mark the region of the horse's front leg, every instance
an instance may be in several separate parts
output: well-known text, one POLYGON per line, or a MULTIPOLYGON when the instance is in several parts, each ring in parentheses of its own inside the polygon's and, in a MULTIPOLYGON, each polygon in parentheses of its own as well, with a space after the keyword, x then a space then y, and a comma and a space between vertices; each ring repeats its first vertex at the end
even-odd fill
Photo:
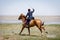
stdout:
POLYGON ((28 30, 30 36, 30 27, 28 27, 28 30))
POLYGON ((19 34, 20 36, 22 32, 25 27, 23 26, 20 33, 19 34))

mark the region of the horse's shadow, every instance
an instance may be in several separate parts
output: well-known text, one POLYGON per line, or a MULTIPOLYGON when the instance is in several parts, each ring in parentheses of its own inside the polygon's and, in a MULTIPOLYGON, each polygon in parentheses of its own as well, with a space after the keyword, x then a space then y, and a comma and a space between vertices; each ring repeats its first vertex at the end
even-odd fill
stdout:
POLYGON ((37 35, 32 35, 26 34, 21 34, 21 36, 25 36, 36 37, 41 37, 37 35))

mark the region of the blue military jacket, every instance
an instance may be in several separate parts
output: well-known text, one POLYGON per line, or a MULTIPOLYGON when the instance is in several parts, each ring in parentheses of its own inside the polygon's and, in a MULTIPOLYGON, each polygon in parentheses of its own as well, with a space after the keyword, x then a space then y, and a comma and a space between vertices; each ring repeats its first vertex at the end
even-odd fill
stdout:
POLYGON ((34 8, 33 11, 29 11, 26 16, 28 19, 32 19, 33 17, 34 8))

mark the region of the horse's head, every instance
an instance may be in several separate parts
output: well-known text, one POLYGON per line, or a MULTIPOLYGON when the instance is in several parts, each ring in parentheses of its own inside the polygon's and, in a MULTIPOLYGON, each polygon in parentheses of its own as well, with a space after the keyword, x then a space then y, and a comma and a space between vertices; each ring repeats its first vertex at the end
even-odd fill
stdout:
POLYGON ((24 18, 25 20, 26 18, 26 16, 21 13, 18 19, 19 20, 24 18))

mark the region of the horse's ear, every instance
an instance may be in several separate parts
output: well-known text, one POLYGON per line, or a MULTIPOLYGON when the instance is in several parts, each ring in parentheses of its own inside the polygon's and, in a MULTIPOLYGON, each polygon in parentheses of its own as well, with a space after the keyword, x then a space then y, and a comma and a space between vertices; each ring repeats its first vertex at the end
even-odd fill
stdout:
POLYGON ((19 14, 22 16, 23 14, 24 13, 19 14))
POLYGON ((20 20, 22 15, 23 15, 22 12, 19 16, 18 20, 20 20))

